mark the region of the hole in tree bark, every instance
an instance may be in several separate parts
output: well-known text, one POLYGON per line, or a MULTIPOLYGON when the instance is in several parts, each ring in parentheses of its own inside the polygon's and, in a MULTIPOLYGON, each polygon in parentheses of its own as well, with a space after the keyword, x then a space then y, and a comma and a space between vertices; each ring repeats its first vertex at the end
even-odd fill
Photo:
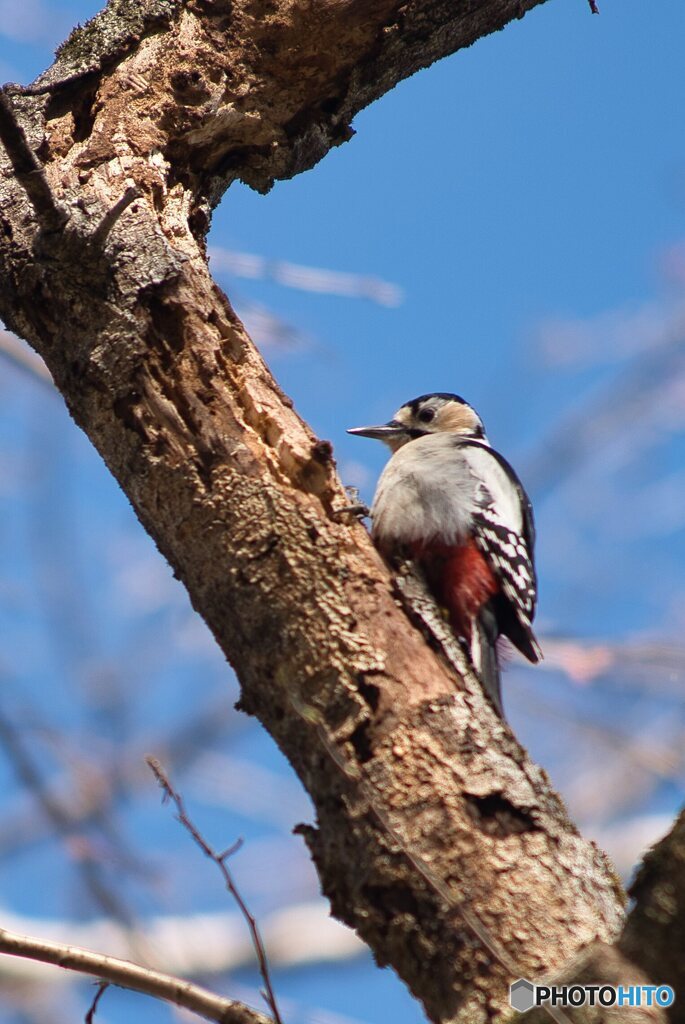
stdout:
POLYGON ((95 120, 94 103, 96 92, 96 88, 84 94, 82 100, 73 110, 74 128, 73 138, 75 142, 81 142, 90 137, 95 120))
POLYGON ((380 688, 374 684, 366 682, 363 678, 358 681, 358 689, 360 694, 374 713, 378 708, 380 697, 380 688))
POLYGON ((371 724, 370 720, 364 720, 354 731, 350 737, 350 741, 356 753, 360 763, 367 763, 373 756, 373 751, 371 745, 369 733, 371 724))
POLYGON ((320 108, 324 114, 331 116, 337 113, 342 104, 343 98, 342 96, 336 95, 337 96, 330 97, 322 101, 320 105, 320 108))
POLYGON ((185 341, 183 319, 183 312, 178 303, 167 303, 162 296, 152 293, 147 301, 152 323, 152 330, 147 333, 153 345, 156 341, 158 350, 164 345, 177 354, 184 349, 185 341))
POLYGON ((465 800, 467 808, 474 821, 484 833, 504 838, 508 835, 534 831, 538 831, 538 826, 531 814, 527 809, 515 807, 500 791, 483 796, 475 796, 471 794, 465 794, 465 800))
POLYGON ((73 142, 81 142, 90 137, 95 120, 94 103, 97 91, 97 81, 90 88, 85 88, 82 80, 80 86, 71 88, 67 87, 57 92, 49 98, 46 109, 46 117, 48 121, 62 117, 71 109, 74 127, 73 132, 73 142))

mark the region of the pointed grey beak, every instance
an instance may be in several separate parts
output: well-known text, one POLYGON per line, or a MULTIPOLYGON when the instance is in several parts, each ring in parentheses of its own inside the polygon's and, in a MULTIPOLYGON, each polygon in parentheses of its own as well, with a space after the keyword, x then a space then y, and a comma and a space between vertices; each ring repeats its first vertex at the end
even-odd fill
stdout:
POLYGON ((393 420, 383 425, 353 428, 347 430, 348 434, 386 441, 403 435, 407 432, 405 426, 397 421, 393 420))

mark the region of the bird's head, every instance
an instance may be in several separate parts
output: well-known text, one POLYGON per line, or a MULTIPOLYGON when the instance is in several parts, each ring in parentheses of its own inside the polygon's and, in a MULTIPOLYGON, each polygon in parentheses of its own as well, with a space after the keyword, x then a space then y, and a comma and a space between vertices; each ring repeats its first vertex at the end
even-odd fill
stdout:
POLYGON ((474 409, 458 395, 449 393, 433 393, 416 398, 404 404, 388 423, 377 426, 351 428, 347 432, 354 435, 380 439, 395 452, 405 444, 417 438, 436 433, 450 433, 488 443, 482 421, 474 409))

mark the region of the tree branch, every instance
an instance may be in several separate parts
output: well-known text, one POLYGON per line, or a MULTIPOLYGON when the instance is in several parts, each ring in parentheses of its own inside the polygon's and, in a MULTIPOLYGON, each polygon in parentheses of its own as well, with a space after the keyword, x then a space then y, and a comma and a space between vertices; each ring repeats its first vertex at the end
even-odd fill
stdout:
POLYGON ((624 954, 642 967, 647 974, 662 983, 671 985, 676 993, 676 1006, 685 1000, 685 959, 682 952, 685 947, 685 809, 680 814, 670 832, 648 852, 628 892, 636 903, 629 916, 619 944, 624 954))
MULTIPOLYGON (((92 948, 106 948, 111 955, 120 959, 147 960, 154 946, 154 962, 150 965, 174 975, 207 977, 221 975, 253 966, 254 952, 250 944, 244 940, 242 923, 236 911, 182 915, 156 916, 143 922, 139 936, 144 952, 139 957, 130 950, 129 933, 113 920, 99 916, 84 923, 67 918, 51 920, 48 938, 69 946, 92 948)), ((298 903, 267 913, 259 922, 272 967, 284 970, 300 966, 349 960, 361 955, 364 947, 351 931, 329 916, 322 901, 298 903)), ((0 986, 41 984, 45 979, 46 969, 39 963, 0 958, 0 986)), ((45 927, 45 921, 14 915, 6 917, 7 928, 16 933, 35 934, 45 927)))
POLYGON ((11 162, 15 175, 24 188, 32 204, 41 225, 49 230, 60 230, 66 223, 68 218, 65 212, 57 204, 45 177, 43 169, 29 145, 23 130, 17 119, 11 102, 5 90, 0 87, 0 139, 11 162))
POLYGON ((391 963, 436 1021, 485 1021, 506 1006, 511 972, 533 977, 558 968, 595 937, 612 942, 622 924, 622 890, 605 856, 580 837, 548 781, 498 719, 462 658, 444 658, 403 612, 403 594, 360 525, 335 512, 349 503, 337 478, 329 443, 317 440, 282 394, 207 269, 203 240, 211 207, 236 177, 260 190, 309 166, 350 136, 352 115, 401 79, 533 7, 537 0, 491 0, 463 5, 447 0, 326 0, 276 0, 268 17, 257 17, 251 0, 173 3, 154 0, 144 9, 165 17, 152 32, 132 0, 113 0, 99 22, 76 33, 40 84, 91 70, 63 91, 20 99, 26 137, 40 139, 46 175, 76 222, 71 245, 35 267, 31 207, 20 184, 0 175, 0 207, 12 230, 0 234, 0 312, 43 355, 77 422, 87 431, 236 669, 242 688, 241 708, 258 716, 294 765, 316 807, 317 827, 305 833, 334 912, 369 942, 379 963, 391 963), (141 196, 109 229, 98 260, 86 260, 80 244, 134 183, 141 196), (496 955, 441 892, 498 942, 496 955), (298 706, 316 715, 316 730, 293 709, 298 706), (344 773, 330 751, 342 752, 344 773))
POLYGON ((0 952, 55 965, 69 970, 91 975, 104 981, 167 1001, 220 1024, 269 1024, 271 1019, 241 1003, 224 998, 184 980, 123 960, 86 950, 16 933, 0 928, 0 952))

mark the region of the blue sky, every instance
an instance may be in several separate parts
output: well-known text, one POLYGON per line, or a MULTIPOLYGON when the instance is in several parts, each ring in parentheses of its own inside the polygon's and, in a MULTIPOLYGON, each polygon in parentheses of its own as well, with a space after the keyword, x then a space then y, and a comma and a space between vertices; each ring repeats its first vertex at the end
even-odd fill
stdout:
MULTIPOLYGON (((493 441, 529 479, 538 517, 541 631, 548 639, 547 669, 511 666, 504 696, 518 733, 550 771, 585 826, 609 844, 610 831, 631 822, 643 843, 651 825, 683 802, 682 768, 649 784, 637 769, 649 760, 642 747, 628 764, 623 736, 676 742, 684 718, 681 668, 643 671, 660 686, 646 694, 635 669, 622 661, 609 679, 578 670, 578 649, 570 655, 551 641, 661 643, 682 651, 685 480, 683 476, 685 375, 681 356, 685 319, 685 145, 681 128, 685 7, 679 0, 653 5, 640 0, 600 0, 601 16, 591 16, 585 0, 550 0, 520 21, 414 77, 356 117, 356 136, 305 175, 277 185, 266 198, 234 185, 215 214, 210 245, 304 265, 382 278, 399 286, 405 300, 393 309, 368 301, 313 294, 221 272, 218 280, 238 306, 259 303, 301 332, 295 349, 264 348, 278 379, 317 432, 333 441, 344 482, 360 483, 367 498, 386 455, 380 445, 346 436, 345 427, 387 419, 403 401, 429 390, 456 390, 478 407, 493 441), (562 454, 551 469, 540 470, 541 456, 560 430, 567 444, 578 441, 589 425, 590 442, 578 468, 562 454), (597 742, 596 728, 621 729, 613 746, 597 742), (615 411, 620 427, 605 426, 603 416, 615 411), (629 778, 634 799, 619 788, 629 778)), ((145 728, 182 714, 198 642, 214 687, 224 686, 224 664, 197 641, 181 595, 155 606, 154 593, 172 593, 165 567, 139 531, 126 503, 66 416, 20 390, 20 378, 0 365, 0 463, 19 486, 27 482, 22 455, 40 453, 42 502, 68 501, 58 529, 70 537, 72 585, 89 587, 88 611, 72 629, 73 650, 59 654, 67 672, 78 660, 79 636, 94 630, 113 665, 132 623, 115 624, 115 605, 128 603, 153 636, 162 621, 190 640, 173 665, 158 666, 137 699, 145 728), (112 572, 112 593, 101 580, 112 572)), ((26 530, 28 502, 5 486, 0 554, 5 576, 23 599, 0 609, 26 694, 51 694, 42 711, 87 738, 87 720, 77 722, 70 697, 49 676, 56 653, 42 633, 45 617, 29 595, 44 579, 36 569, 36 534, 26 530)), ((284 973, 279 982, 288 996, 370 1024, 413 1024, 421 1015, 392 977, 359 960, 349 966, 284 973)), ((96 4, 0 0, 0 78, 27 82, 40 71, 71 24, 95 14, 96 4)), ((51 855, 47 848, 7 868, 0 898, 18 911, 59 913, 59 891, 39 889, 51 855)), ((152 801, 136 807, 128 819, 131 832, 149 827, 152 847, 171 836, 152 801)), ((243 755, 286 775, 283 762, 265 737, 251 732, 238 744, 243 755)), ((251 835, 248 821, 221 825, 251 835)))
POLYGON ((380 412, 421 391, 453 387, 481 406, 496 437, 500 428, 524 435, 550 406, 574 398, 566 380, 546 380, 546 395, 538 388, 528 334, 538 319, 550 314, 584 316, 640 299, 654 288, 649 260, 657 247, 679 237, 684 213, 683 154, 675 119, 685 12, 678 4, 670 5, 671 25, 661 15, 656 26, 639 3, 606 4, 601 17, 590 17, 583 3, 548 3, 493 37, 407 81, 356 119, 357 136, 308 174, 278 185, 266 199, 242 190, 227 196, 215 220, 214 234, 274 257, 381 274, 402 285, 408 298, 394 313, 283 295, 281 307, 290 314, 307 304, 307 324, 337 361, 329 360, 328 384, 311 353, 284 372, 304 411, 330 431, 348 416, 368 416, 370 404, 380 412), (643 39, 660 58, 646 68, 635 60, 643 39))

